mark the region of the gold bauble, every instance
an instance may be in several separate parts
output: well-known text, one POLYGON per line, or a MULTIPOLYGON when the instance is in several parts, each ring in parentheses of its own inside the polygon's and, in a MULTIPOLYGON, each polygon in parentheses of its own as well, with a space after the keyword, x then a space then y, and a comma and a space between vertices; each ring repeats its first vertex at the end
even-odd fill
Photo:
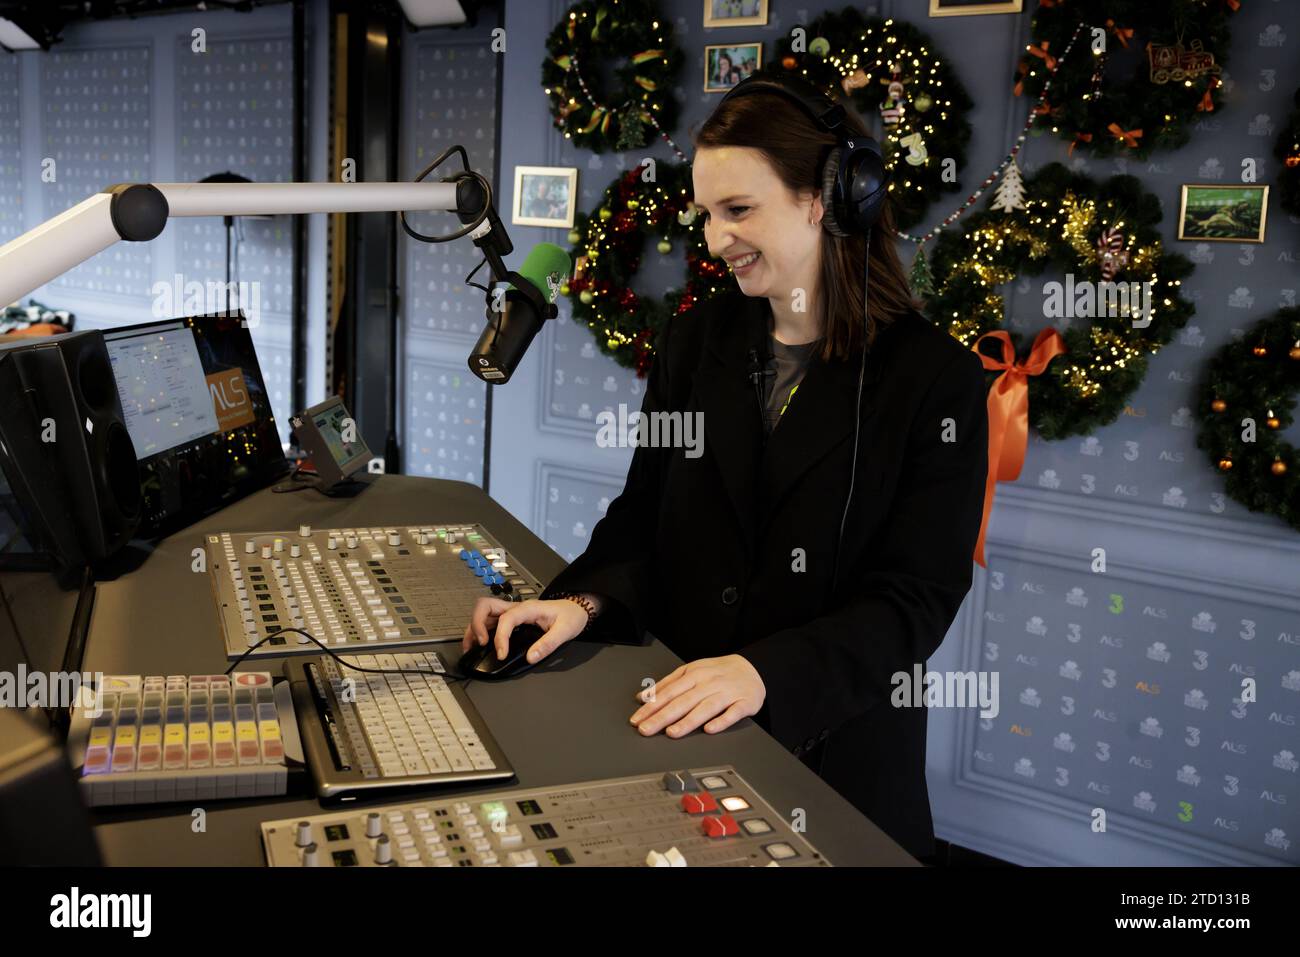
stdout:
POLYGON ((1222 471, 1230 471, 1233 467, 1233 463, 1231 459, 1227 458, 1219 459, 1218 467, 1222 471))
POLYGON ((1212 410, 1217 413, 1220 413, 1226 410, 1227 406, 1226 402, 1221 399, 1215 399, 1212 403, 1212 410))
POLYGON ((1258 357, 1263 357, 1267 356, 1267 347, 1263 345, 1258 345, 1252 348, 1253 354, 1258 357))
POLYGON ((1274 475, 1279 476, 1284 475, 1287 470, 1287 464, 1279 459, 1273 462, 1271 466, 1271 470, 1274 475))

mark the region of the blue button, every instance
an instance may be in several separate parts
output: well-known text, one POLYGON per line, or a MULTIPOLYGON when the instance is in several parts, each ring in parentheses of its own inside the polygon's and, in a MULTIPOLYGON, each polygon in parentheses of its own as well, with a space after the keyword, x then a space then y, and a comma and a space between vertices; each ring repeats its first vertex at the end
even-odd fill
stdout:
POLYGON ((459 554, 462 561, 468 561, 470 557, 470 553, 466 550, 462 549, 459 554))

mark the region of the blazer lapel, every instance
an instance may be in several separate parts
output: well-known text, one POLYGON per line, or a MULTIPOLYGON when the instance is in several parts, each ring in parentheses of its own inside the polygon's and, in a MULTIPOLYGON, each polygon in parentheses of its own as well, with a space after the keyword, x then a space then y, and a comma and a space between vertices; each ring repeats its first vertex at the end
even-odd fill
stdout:
MULTIPOLYGON (((748 352, 753 348, 761 356, 767 354, 770 308, 766 298, 741 296, 733 316, 720 315, 714 322, 695 379, 704 425, 705 447, 714 458, 751 554, 764 520, 802 476, 844 440, 852 441, 860 356, 829 363, 814 355, 789 406, 765 444, 758 400, 749 377, 748 352)), ((872 411, 887 330, 881 332, 867 360, 862 393, 863 432, 872 411)))
POLYGON ((714 321, 695 377, 696 391, 702 412, 706 449, 716 463, 744 536, 747 550, 751 554, 755 546, 758 499, 755 479, 762 458, 763 438, 758 401, 748 375, 748 351, 753 348, 762 356, 767 332, 767 300, 740 295, 738 307, 732 315, 719 315, 714 321))
MULTIPOLYGON (((861 353, 845 361, 825 361, 817 354, 813 356, 793 398, 768 439, 760 470, 759 488, 761 513, 765 516, 778 507, 782 500, 803 474, 814 467, 842 442, 853 442, 861 353)), ((862 387, 862 413, 863 432, 874 406, 874 390, 880 371, 882 331, 868 356, 862 387)))

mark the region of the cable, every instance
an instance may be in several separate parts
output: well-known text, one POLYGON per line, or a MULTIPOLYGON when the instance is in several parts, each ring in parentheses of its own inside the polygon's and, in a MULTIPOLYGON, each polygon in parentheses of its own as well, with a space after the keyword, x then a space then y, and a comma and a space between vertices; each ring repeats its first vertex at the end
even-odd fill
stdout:
POLYGON ((30 664, 33 660, 27 648, 10 603, 9 597, 0 584, 0 598, 3 602, 6 613, 13 631, 14 636, 22 653, 24 661, 30 664))
POLYGON ((477 180, 485 191, 486 196, 484 206, 475 220, 455 233, 439 237, 422 234, 411 228, 405 219, 405 211, 398 211, 399 220, 404 230, 410 237, 428 243, 443 243, 458 239, 477 229, 489 214, 492 204, 492 185, 480 174, 470 169, 464 147, 458 144, 444 151, 416 177, 415 182, 421 182, 431 172, 443 163, 451 152, 460 152, 464 172, 454 174, 453 181, 458 182, 465 178, 472 178, 477 180))
POLYGON ((347 662, 334 651, 308 632, 295 627, 285 627, 276 632, 269 634, 250 647, 227 668, 225 674, 229 675, 255 650, 273 637, 282 636, 287 633, 297 633, 307 638, 318 646, 338 663, 350 669, 372 674, 422 674, 442 678, 449 683, 462 682, 467 688, 471 679, 445 672, 439 672, 428 669, 377 669, 364 667, 347 662))
POLYGON ((278 485, 272 488, 272 492, 277 494, 292 493, 311 488, 319 488, 319 480, 318 473, 302 469, 301 461, 294 466, 286 480, 294 484, 287 485, 278 485), (307 476, 308 480, 298 479, 299 475, 307 476))
POLYGON ((855 413, 854 447, 850 475, 850 485, 841 521, 834 562, 832 592, 838 587, 838 571, 845 527, 852 500, 856 477, 856 464, 858 453, 861 413, 861 401, 867 353, 866 328, 869 317, 867 306, 869 286, 869 252, 871 236, 871 228, 867 229, 867 252, 864 262, 864 334, 863 349, 858 380, 857 398, 855 413))
MULTIPOLYGON (((491 348, 495 345, 500 333, 500 317, 503 310, 492 310, 494 314, 491 326, 493 336, 487 348, 491 348)), ((489 261, 485 255, 482 260, 463 281, 467 284, 483 291, 490 296, 492 291, 481 285, 470 281, 473 275, 489 261)))

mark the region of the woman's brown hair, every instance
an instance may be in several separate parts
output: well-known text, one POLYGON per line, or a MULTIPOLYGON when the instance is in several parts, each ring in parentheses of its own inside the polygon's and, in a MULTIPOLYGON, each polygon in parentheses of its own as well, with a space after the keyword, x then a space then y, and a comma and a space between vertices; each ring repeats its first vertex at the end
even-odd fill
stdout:
MULTIPOLYGON (((863 346, 863 314, 867 312, 866 343, 869 348, 881 328, 920 306, 913 294, 895 246, 895 225, 890 201, 870 233, 869 302, 864 306, 863 286, 865 234, 838 237, 822 228, 819 282, 823 309, 823 360, 846 359, 863 346)), ((745 147, 756 149, 765 157, 787 189, 801 197, 812 191, 820 194, 820 167, 838 140, 820 127, 801 109, 779 93, 735 97, 719 105, 697 131, 691 131, 694 148, 745 147)), ((843 128, 854 135, 871 135, 850 103, 842 101, 846 112, 843 128)))

